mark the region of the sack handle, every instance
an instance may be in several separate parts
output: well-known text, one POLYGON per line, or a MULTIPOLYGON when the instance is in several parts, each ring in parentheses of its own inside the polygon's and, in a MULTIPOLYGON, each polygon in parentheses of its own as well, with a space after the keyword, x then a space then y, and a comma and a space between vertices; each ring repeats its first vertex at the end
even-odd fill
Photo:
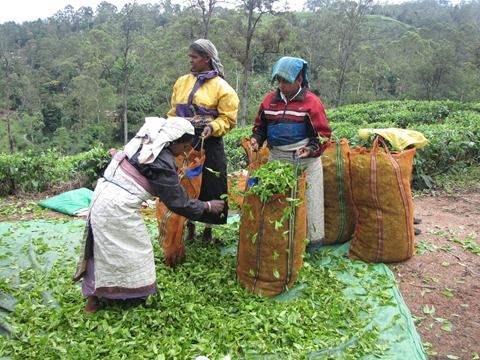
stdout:
POLYGON ((390 154, 390 150, 387 145, 385 141, 382 136, 378 135, 377 135, 373 143, 373 149, 372 147, 373 152, 378 152, 376 151, 380 148, 383 148, 387 154, 390 154), (379 146, 379 142, 381 143, 379 146))
POLYGON ((183 165, 184 167, 188 166, 188 161, 190 154, 194 151, 196 151, 195 148, 198 144, 199 142, 201 143, 200 152, 200 156, 201 158, 204 147, 204 138, 202 138, 197 141, 197 142, 188 153, 189 154, 185 153, 185 157, 183 161, 183 165))
MULTIPOLYGON (((256 151, 256 157, 254 161, 253 158, 253 153, 254 153, 253 149, 249 146, 249 159, 252 159, 251 162, 252 163, 256 161, 259 161, 260 160, 259 151, 256 151)), ((249 163, 248 165, 250 165, 249 163)))
POLYGON ((297 155, 295 159, 296 159, 295 175, 295 177, 297 178, 297 182, 298 180, 299 175, 298 172, 300 161, 300 155, 297 155))

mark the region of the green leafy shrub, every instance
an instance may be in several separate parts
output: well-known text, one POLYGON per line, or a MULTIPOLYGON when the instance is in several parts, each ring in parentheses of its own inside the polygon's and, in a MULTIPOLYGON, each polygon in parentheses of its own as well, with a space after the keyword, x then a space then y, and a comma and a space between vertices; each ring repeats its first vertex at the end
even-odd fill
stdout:
POLYGON ((463 104, 450 101, 436 101, 432 102, 412 101, 388 101, 356 105, 351 105, 328 111, 327 113, 332 132, 332 138, 348 138, 351 149, 357 146, 371 147, 371 140, 361 140, 358 136, 358 128, 400 128, 419 131, 430 141, 426 147, 417 150, 415 157, 412 178, 413 189, 419 190, 434 187, 434 177, 447 174, 465 173, 470 166, 478 165, 480 161, 480 154, 477 145, 480 141, 480 104, 476 103, 463 104))
POLYGON ((88 152, 79 154, 74 156, 61 156, 55 149, 51 149, 45 152, 36 153, 31 150, 23 154, 8 155, 0 154, 0 196, 4 196, 14 194, 20 191, 30 193, 46 191, 56 186, 68 185, 68 183, 75 183, 75 187, 84 187, 93 188, 96 180, 102 173, 110 161, 110 154, 106 150, 95 148, 88 152))
POLYGON ((233 129, 228 134, 223 137, 225 146, 225 150, 227 158, 228 173, 232 173, 240 169, 246 168, 247 164, 247 156, 241 142, 242 138, 247 138, 251 136, 251 132, 252 128, 248 126, 243 127, 237 127, 233 129))
MULTIPOLYGON (((358 138, 358 128, 399 128, 419 131, 430 141, 426 148, 418 149, 415 158, 412 178, 413 188, 418 190, 435 186, 435 177, 448 174, 465 173, 470 166, 478 165, 480 161, 478 146, 480 142, 480 103, 460 103, 449 101, 385 101, 340 107, 327 110, 327 117, 332 130, 332 139, 347 138, 352 149, 358 146, 371 147, 371 141, 358 138)), ((53 148, 41 152, 31 150, 13 155, 0 154, 0 196, 14 194, 19 191, 28 192, 38 192, 47 190, 54 186, 75 182, 76 187, 82 186, 93 188, 96 181, 110 161, 110 154, 100 146, 74 156, 63 156, 53 148)), ((251 134, 251 126, 235 128, 223 137, 228 162, 228 173, 247 168, 247 157, 241 142, 242 138, 248 138, 251 134)))

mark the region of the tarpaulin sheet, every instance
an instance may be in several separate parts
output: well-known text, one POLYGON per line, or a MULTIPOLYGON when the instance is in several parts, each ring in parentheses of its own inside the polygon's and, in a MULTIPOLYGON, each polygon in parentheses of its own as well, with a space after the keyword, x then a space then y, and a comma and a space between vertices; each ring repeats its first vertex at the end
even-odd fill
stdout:
POLYGON ((93 193, 93 191, 87 188, 80 188, 74 190, 68 191, 56 196, 43 200, 38 203, 39 206, 57 211, 66 214, 74 216, 75 215, 79 216, 86 215, 86 211, 88 211, 93 193))
MULTIPOLYGON (((56 284, 46 285, 34 282, 30 276, 25 276, 26 271, 34 271, 38 280, 49 278, 41 275, 56 271, 58 267, 68 267, 68 271, 62 274, 74 273, 74 265, 72 259, 76 259, 85 224, 85 220, 75 220, 70 222, 40 221, 10 222, 0 223, 0 336, 7 336, 15 331, 6 318, 9 313, 18 311, 19 306, 24 308, 31 299, 22 299, 21 302, 12 295, 30 287, 40 286, 45 289, 63 286, 69 290, 73 285, 73 291, 82 303, 80 284, 71 282, 69 277, 55 279, 56 284)), ((374 264, 367 264, 357 260, 346 259, 344 255, 348 253, 350 242, 340 245, 323 246, 315 258, 308 259, 308 263, 318 262, 322 266, 329 268, 347 285, 344 290, 347 298, 370 302, 372 299, 364 282, 372 281, 380 275, 390 278, 393 285, 385 289, 388 300, 388 306, 373 306, 374 313, 368 326, 380 329, 380 343, 388 345, 389 349, 387 358, 416 360, 427 359, 410 313, 388 267, 382 263, 374 264), (338 266, 339 262, 345 265, 338 266)), ((356 345, 356 339, 353 337, 337 348, 321 349, 312 353, 310 358, 318 359, 327 354, 329 359, 340 358, 339 354, 347 347, 356 345)), ((306 284, 301 284, 274 298, 281 301, 288 301, 301 296, 306 284)), ((49 290, 41 290, 42 301, 51 305, 52 313, 59 306, 49 290)), ((234 245, 229 249, 222 249, 222 253, 232 252, 234 245)), ((3 358, 0 350, 0 359, 10 359, 7 357, 3 358)), ((152 241, 155 241, 155 234, 152 234, 152 241)), ((33 301, 31 306, 35 306, 33 301)))

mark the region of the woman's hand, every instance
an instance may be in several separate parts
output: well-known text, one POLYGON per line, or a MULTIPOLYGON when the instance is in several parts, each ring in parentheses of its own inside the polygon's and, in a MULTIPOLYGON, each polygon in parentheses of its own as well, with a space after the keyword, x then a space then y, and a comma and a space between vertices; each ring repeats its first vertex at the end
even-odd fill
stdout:
POLYGON ((200 136, 200 137, 205 139, 211 136, 213 131, 213 127, 210 125, 208 125, 204 127, 203 131, 200 136))
POLYGON ((310 148, 308 147, 300 147, 297 151, 297 156, 299 156, 301 158, 307 158, 309 156, 310 152, 310 148))
POLYGON ((257 141, 254 137, 250 138, 250 147, 253 151, 257 152, 259 150, 259 146, 257 141))
POLYGON ((212 213, 217 214, 223 211, 225 205, 225 201, 221 200, 209 200, 211 201, 204 202, 204 211, 206 211, 212 213))

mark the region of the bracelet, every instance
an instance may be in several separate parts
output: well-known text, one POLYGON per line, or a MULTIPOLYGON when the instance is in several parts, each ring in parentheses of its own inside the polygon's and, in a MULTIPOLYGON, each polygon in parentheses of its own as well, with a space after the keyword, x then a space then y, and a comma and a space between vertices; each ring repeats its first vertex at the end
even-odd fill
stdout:
POLYGON ((208 210, 206 211, 211 212, 211 203, 208 201, 207 200, 208 210))

